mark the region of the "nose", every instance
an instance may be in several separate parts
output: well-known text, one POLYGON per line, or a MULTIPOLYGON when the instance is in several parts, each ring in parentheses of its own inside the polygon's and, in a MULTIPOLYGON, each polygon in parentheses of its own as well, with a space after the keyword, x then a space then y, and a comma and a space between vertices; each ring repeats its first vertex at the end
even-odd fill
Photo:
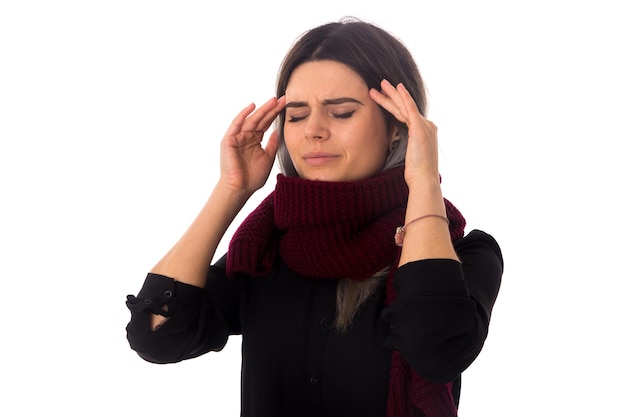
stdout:
POLYGON ((319 140, 324 140, 329 137, 329 133, 327 125, 324 116, 318 112, 312 111, 306 119, 306 124, 304 132, 306 139, 319 140))

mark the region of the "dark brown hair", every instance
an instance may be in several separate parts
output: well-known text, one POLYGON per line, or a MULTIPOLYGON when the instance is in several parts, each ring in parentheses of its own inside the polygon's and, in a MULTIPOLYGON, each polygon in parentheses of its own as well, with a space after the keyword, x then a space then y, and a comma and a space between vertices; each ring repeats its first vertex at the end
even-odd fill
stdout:
MULTIPOLYGON (((312 61, 332 60, 346 65, 360 75, 369 88, 380 89, 380 82, 386 78, 393 86, 402 82, 411 94, 421 114, 425 115, 427 107, 425 89, 417 66, 409 50, 400 40, 386 31, 372 24, 353 18, 345 18, 337 22, 328 23, 309 30, 299 37, 288 52, 283 61, 278 76, 276 90, 276 97, 283 96, 292 73, 301 64, 312 61)), ((408 135, 406 125, 398 121, 393 115, 382 109, 389 129, 396 125, 401 133, 401 140, 388 156, 384 169, 403 164, 408 135)), ((277 127, 279 135, 279 146, 278 157, 282 172, 289 176, 298 176, 284 143, 284 129, 285 115, 284 110, 277 119, 277 127)))

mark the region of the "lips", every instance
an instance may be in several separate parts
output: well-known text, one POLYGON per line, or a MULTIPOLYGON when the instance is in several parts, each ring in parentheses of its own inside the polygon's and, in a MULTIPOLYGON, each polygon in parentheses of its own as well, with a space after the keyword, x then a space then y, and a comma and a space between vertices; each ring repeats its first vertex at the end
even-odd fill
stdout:
POLYGON ((308 153, 303 156, 304 161, 308 164, 317 166, 332 162, 338 159, 340 155, 330 153, 320 152, 311 152, 313 153, 308 153))

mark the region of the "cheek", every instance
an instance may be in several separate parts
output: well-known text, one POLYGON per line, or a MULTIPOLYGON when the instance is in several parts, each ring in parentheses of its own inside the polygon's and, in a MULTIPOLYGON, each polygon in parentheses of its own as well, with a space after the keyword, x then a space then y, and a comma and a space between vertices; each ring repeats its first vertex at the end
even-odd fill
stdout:
POLYGON ((369 126, 361 132, 365 140, 364 147, 370 150, 373 159, 385 159, 389 148, 390 135, 388 128, 382 115, 377 114, 372 116, 373 122, 369 124, 369 126))
POLYGON ((293 130, 291 127, 286 124, 283 128, 283 137, 285 144, 289 147, 293 137, 294 137, 293 130))
POLYGON ((285 123, 283 130, 283 135, 286 142, 295 142, 299 138, 300 138, 302 134, 302 130, 301 123, 285 123))
POLYGON ((382 168, 384 164, 388 154, 388 147, 382 138, 378 138, 378 140, 374 139, 368 143, 364 143, 362 147, 362 151, 363 159, 368 160, 370 164, 378 166, 382 168))
POLYGON ((295 139, 298 136, 295 133, 293 128, 289 128, 285 127, 283 130, 283 137, 284 143, 286 150, 289 155, 291 160, 294 165, 297 163, 296 158, 294 158, 294 155, 297 155, 297 150, 299 145, 299 141, 295 139))
POLYGON ((367 143, 364 143, 362 147, 364 150, 362 154, 363 158, 366 159, 371 166, 374 166, 381 170, 384 165, 386 160, 389 152, 389 148, 386 135, 380 135, 371 138, 367 143))
POLYGON ((285 146, 289 152, 290 153, 292 152, 293 148, 293 140, 291 140, 291 136, 292 137, 286 130, 283 133, 284 143, 285 141, 285 146))

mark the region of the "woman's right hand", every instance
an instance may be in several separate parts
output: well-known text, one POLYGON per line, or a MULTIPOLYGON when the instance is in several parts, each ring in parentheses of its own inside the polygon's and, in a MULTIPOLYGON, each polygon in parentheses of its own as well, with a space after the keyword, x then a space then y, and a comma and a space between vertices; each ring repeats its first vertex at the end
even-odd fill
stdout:
MULTIPOLYGON (((150 272, 174 278, 181 282, 203 288, 216 250, 227 229, 249 196, 264 185, 270 173, 278 147, 277 132, 272 133, 264 149, 261 145, 264 134, 285 106, 285 97, 279 99, 273 98, 257 109, 251 104, 241 111, 235 118, 228 129, 221 143, 220 162, 220 179, 201 211, 184 234, 172 248, 153 268, 150 272)), ((154 329, 165 320, 162 316, 153 315, 152 329, 154 329)))
POLYGON ((243 192, 249 196, 264 185, 271 171, 278 148, 278 139, 276 131, 272 132, 264 149, 261 144, 265 133, 285 106, 285 97, 277 98, 272 98, 256 110, 254 104, 250 104, 235 117, 221 142, 220 163, 220 183, 234 191, 243 192))

